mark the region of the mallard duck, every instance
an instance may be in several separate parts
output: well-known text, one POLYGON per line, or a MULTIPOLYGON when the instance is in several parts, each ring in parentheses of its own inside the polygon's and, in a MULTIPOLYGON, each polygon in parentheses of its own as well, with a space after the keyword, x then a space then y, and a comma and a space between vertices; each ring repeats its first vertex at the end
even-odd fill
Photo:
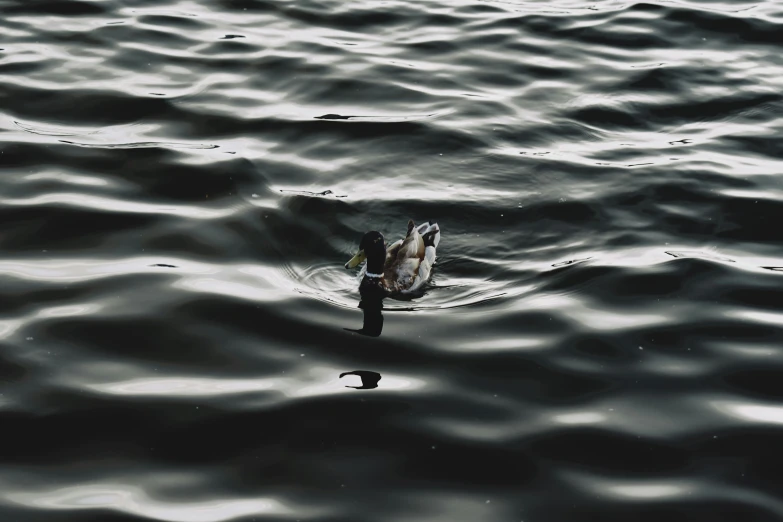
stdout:
POLYGON ((436 257, 436 249, 440 240, 440 230, 437 223, 425 223, 417 226, 411 219, 408 224, 406 237, 394 243, 387 248, 383 235, 377 231, 367 232, 361 240, 358 253, 344 265, 348 269, 354 268, 366 259, 367 263, 362 269, 363 278, 360 287, 360 292, 363 296, 381 294, 410 293, 419 289, 430 277, 431 269, 436 257))

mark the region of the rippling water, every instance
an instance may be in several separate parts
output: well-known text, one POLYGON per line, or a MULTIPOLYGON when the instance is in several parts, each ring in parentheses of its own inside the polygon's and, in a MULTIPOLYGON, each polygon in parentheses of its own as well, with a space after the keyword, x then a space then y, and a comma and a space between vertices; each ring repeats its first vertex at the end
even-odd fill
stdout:
POLYGON ((731 1, 581 2, 506 1, 164 0, 0 0, 0 517, 3 521, 198 522, 243 521, 513 521, 775 521, 783 519, 783 402, 783 251, 783 51, 783 3, 731 1), (407 219, 439 222, 443 233, 432 280, 421 297, 385 301, 383 311, 360 308, 356 274, 343 268, 365 231, 376 228, 393 240, 404 235, 407 219))

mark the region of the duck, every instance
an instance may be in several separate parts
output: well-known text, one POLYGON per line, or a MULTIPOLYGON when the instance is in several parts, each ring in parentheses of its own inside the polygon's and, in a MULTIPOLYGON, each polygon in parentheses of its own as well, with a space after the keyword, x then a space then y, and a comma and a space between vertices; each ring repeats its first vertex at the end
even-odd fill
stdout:
POLYGON ((413 293, 420 289, 429 280, 436 255, 436 250, 440 240, 440 229, 437 223, 424 223, 417 226, 413 220, 408 221, 406 236, 387 247, 384 237, 380 232, 374 230, 365 233, 361 240, 358 252, 345 265, 345 269, 352 269, 366 260, 366 264, 361 269, 362 280, 360 284, 360 293, 364 298, 383 297, 391 295, 413 293))

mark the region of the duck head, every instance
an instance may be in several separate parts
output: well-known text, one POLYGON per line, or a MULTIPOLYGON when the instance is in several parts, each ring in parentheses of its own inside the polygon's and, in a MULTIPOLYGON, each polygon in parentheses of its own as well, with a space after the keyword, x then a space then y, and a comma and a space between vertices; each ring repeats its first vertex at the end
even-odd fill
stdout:
POLYGON ((354 268, 366 259, 367 261, 367 273, 372 274, 382 274, 386 257, 386 249, 384 237, 380 232, 374 231, 370 231, 365 234, 361 240, 358 253, 345 264, 346 269, 354 268))

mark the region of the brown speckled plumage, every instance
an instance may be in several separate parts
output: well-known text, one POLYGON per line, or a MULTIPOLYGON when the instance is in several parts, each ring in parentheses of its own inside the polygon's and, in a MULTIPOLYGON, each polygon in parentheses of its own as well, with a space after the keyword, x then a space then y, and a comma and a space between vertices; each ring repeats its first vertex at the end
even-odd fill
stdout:
POLYGON ((367 257, 367 263, 365 271, 375 273, 382 272, 382 278, 364 277, 359 290, 363 292, 375 292, 374 287, 381 285, 387 293, 403 293, 417 289, 429 278, 431 266, 435 259, 435 250, 440 237, 440 231, 437 224, 426 223, 417 227, 411 219, 407 226, 407 233, 405 238, 398 241, 378 252, 377 245, 378 237, 383 237, 377 232, 368 232, 362 240, 360 247, 360 253, 365 253, 367 257))

